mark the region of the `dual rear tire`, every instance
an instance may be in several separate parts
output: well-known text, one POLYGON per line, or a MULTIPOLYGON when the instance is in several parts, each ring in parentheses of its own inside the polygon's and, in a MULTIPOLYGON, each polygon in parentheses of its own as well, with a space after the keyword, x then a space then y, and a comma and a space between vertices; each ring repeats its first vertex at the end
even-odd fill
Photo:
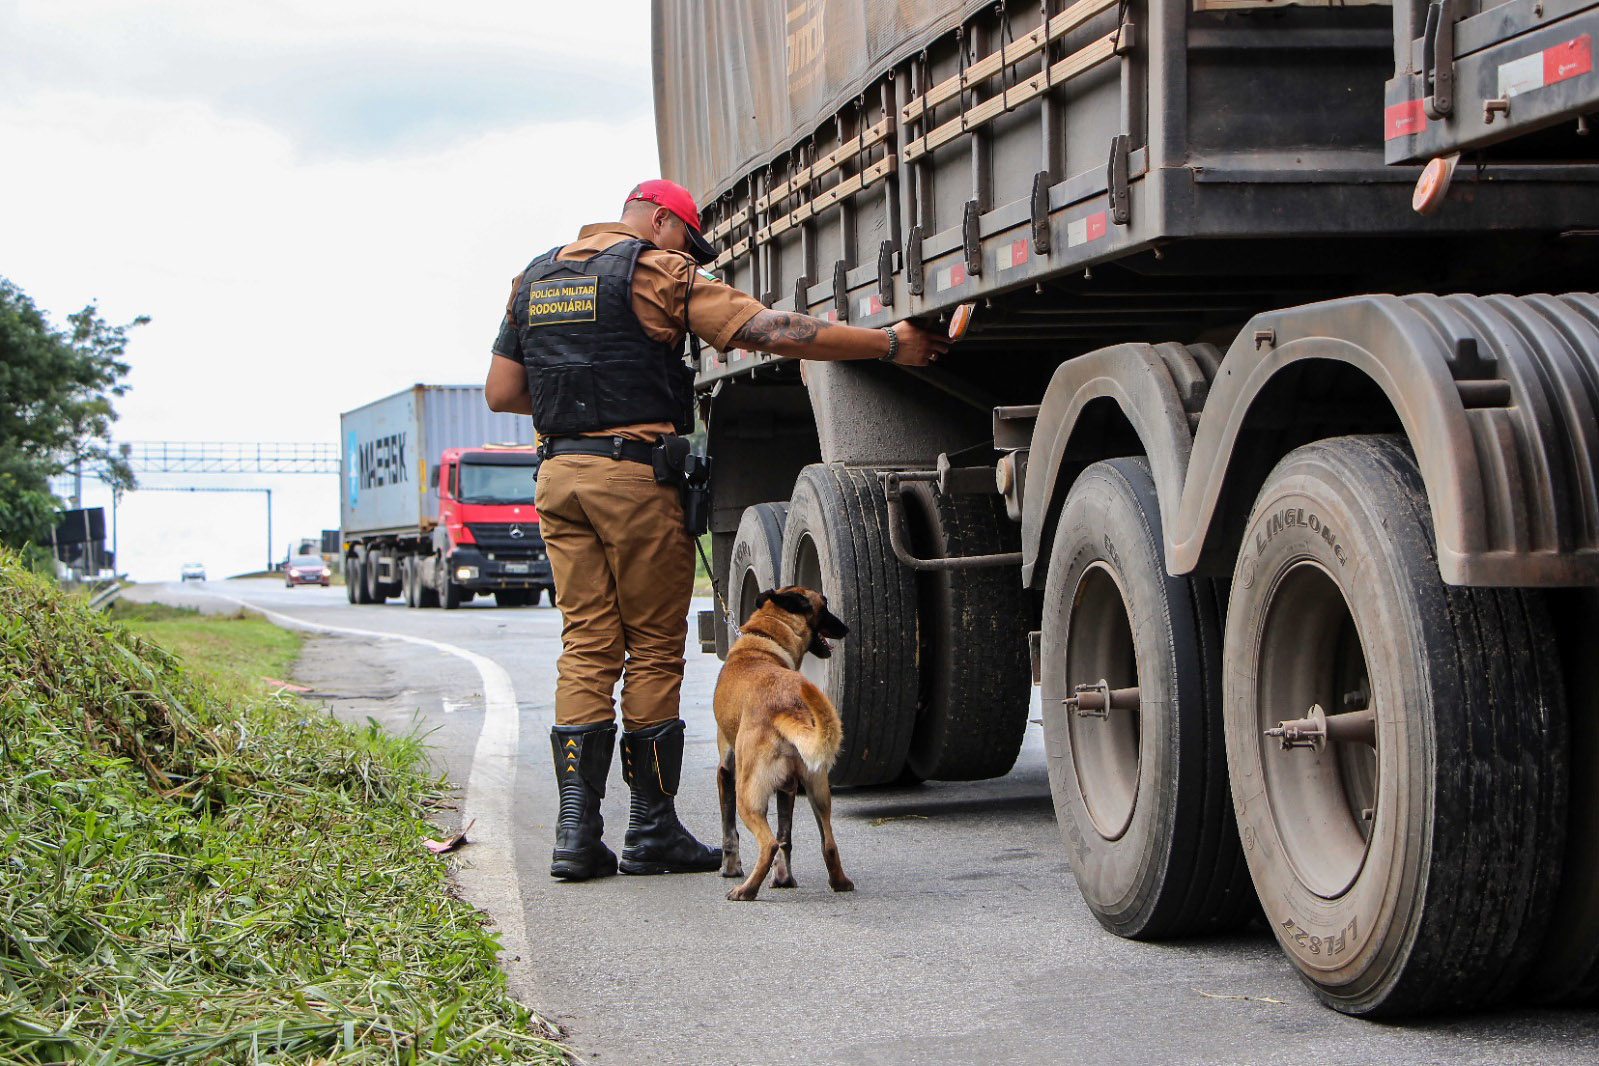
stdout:
POLYGON ((1045 737, 1058 818, 1082 893, 1101 924, 1126 937, 1153 937, 1228 928, 1260 910, 1286 954, 1321 1001, 1345 1013, 1378 1017, 1472 1008, 1521 992, 1556 998, 1592 989, 1599 914, 1592 887, 1562 880, 1567 789, 1565 686, 1545 599, 1537 591, 1447 587, 1439 577, 1427 497, 1412 453, 1397 437, 1349 437, 1322 441, 1291 452, 1268 476, 1250 515, 1225 608, 1211 581, 1166 575, 1154 484, 1139 458, 1089 466, 1068 494, 1054 540, 1045 598, 1042 665, 1045 737), (1121 690, 1105 712, 1098 692, 1121 690))
MULTIPOLYGON (((989 778, 1005 774, 1014 763, 1025 732, 1029 697, 1026 633, 1032 610, 1011 570, 915 571, 896 559, 889 540, 886 496, 875 471, 815 464, 802 470, 789 505, 760 504, 745 511, 731 554, 729 610, 742 622, 761 588, 798 584, 821 591, 851 632, 826 660, 806 655, 800 670, 827 693, 843 716, 844 744, 831 781, 839 786, 989 778), (768 582, 766 567, 775 529, 781 529, 774 577, 768 582)), ((1012 548, 1018 537, 995 496, 942 496, 930 486, 913 486, 906 501, 913 551, 924 557, 990 554, 1012 548)))
POLYGON ((435 608, 439 606, 439 591, 424 578, 425 570, 434 565, 428 557, 408 556, 401 561, 402 593, 406 606, 413 608, 435 608))
POLYGON ((374 589, 375 563, 364 549, 358 548, 345 561, 345 575, 347 599, 354 604, 382 603, 382 599, 376 599, 374 589))

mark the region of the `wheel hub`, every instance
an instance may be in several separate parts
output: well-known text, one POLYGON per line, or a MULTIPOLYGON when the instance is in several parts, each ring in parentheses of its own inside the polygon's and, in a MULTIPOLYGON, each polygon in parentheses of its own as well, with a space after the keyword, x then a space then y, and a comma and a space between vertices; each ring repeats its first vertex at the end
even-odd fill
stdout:
POLYGON ((1076 695, 1062 701, 1066 709, 1080 717, 1105 718, 1110 710, 1138 712, 1141 704, 1141 691, 1137 686, 1112 690, 1106 680, 1101 679, 1097 684, 1078 684, 1075 689, 1076 695))
POLYGON ((1265 735, 1279 738, 1283 750, 1299 747, 1307 747, 1320 753, 1328 743, 1362 743, 1374 748, 1376 744, 1376 716, 1373 710, 1365 708, 1328 716, 1319 704, 1313 704, 1307 717, 1282 722, 1276 727, 1265 730, 1265 735))
POLYGON ((1099 680, 1074 684, 1073 695, 1062 700, 1070 740, 1073 767, 1087 813, 1096 830, 1107 840, 1119 840, 1133 820, 1141 768, 1141 699, 1136 648, 1122 588, 1112 568, 1098 561, 1084 571, 1075 591, 1066 644, 1066 679, 1098 676, 1099 680))
POLYGON ((1367 659, 1355 620, 1338 585, 1320 565, 1307 559, 1287 569, 1276 589, 1263 631, 1257 687, 1264 782, 1287 858, 1307 887, 1328 900, 1340 896, 1354 883, 1364 865, 1378 808, 1377 707, 1367 675, 1367 659), (1282 707, 1307 707, 1303 717, 1283 720, 1270 711, 1282 707), (1350 709, 1328 715, 1325 706, 1342 706, 1350 709))

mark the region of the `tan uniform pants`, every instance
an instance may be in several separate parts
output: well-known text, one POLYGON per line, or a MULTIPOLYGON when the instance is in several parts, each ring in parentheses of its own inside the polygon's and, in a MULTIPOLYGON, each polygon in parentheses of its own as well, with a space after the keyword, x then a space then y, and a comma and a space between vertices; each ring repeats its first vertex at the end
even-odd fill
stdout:
POLYGON ((694 569, 692 540, 684 528, 677 487, 656 484, 649 465, 595 455, 557 455, 542 463, 537 479, 537 505, 563 622, 563 651, 559 659, 554 718, 559 726, 614 722, 613 689, 622 678, 621 708, 625 728, 633 730, 677 718, 694 569))

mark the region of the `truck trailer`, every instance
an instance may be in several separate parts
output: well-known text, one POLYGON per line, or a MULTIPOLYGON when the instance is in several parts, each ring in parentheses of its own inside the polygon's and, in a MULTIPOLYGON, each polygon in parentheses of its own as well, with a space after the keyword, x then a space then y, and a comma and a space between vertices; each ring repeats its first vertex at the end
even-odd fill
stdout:
MULTIPOLYGON (((833 774, 838 785, 996 777, 1013 766, 1039 689, 1049 778, 1064 848, 1085 901, 1107 931, 1139 940, 1222 933, 1262 918, 1306 982, 1329 1007, 1363 1017, 1458 1011, 1502 1001, 1592 1002, 1599 980, 1599 667, 1599 301, 1599 85, 1590 60, 1599 11, 1593 0, 907 0, 898 4, 816 0, 656 0, 652 11, 661 170, 693 191, 720 257, 710 269, 774 307, 864 326, 943 322, 970 305, 966 337, 931 367, 799 362, 736 349, 699 355, 696 382, 713 459, 712 558, 736 626, 763 587, 794 582, 820 588, 852 631, 831 658, 804 664, 842 710, 846 742, 833 774)), ((730 623, 717 611, 700 617, 702 646, 726 654, 730 623)))
POLYGON ((499 606, 531 606, 547 591, 553 604, 553 577, 540 532, 534 498, 538 465, 529 418, 489 411, 480 386, 417 385, 341 415, 342 554, 347 594, 350 603, 379 603, 400 595, 407 606, 456 608, 479 594, 493 595, 499 606))

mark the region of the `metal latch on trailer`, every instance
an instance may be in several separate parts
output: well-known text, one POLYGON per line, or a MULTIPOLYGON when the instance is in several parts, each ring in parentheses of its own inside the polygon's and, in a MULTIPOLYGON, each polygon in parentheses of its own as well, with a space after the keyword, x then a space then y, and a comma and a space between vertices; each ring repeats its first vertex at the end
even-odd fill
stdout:
POLYGON ((1118 135, 1112 138, 1107 173, 1107 188, 1111 220, 1118 225, 1127 225, 1130 221, 1129 177, 1129 163, 1131 138, 1126 135, 1118 135))
POLYGON ((1455 44, 1454 27, 1457 17, 1456 0, 1435 0, 1428 7, 1423 38, 1423 84, 1427 91, 1423 106, 1428 117, 1436 120, 1448 117, 1454 111, 1454 58, 1455 44))

